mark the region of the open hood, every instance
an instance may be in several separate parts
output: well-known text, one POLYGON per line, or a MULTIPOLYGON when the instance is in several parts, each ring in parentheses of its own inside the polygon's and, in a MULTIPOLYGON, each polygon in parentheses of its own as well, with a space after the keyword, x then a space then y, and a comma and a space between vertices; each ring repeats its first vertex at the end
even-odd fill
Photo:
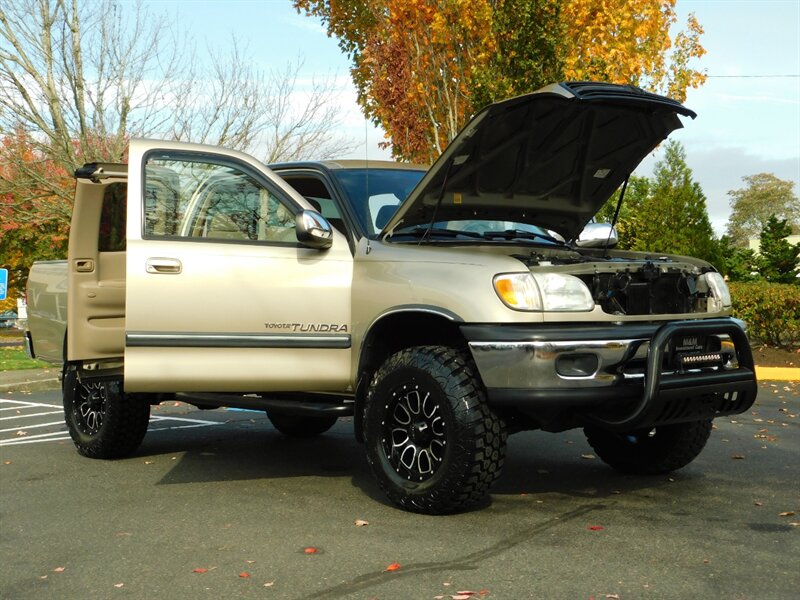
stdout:
POLYGON ((646 155, 682 124, 677 115, 696 117, 695 113, 673 100, 630 86, 589 82, 569 82, 550 85, 535 92, 490 105, 478 113, 449 145, 383 229, 382 236, 395 228, 461 219, 501 220, 535 224, 559 233, 566 239, 573 239, 646 155))

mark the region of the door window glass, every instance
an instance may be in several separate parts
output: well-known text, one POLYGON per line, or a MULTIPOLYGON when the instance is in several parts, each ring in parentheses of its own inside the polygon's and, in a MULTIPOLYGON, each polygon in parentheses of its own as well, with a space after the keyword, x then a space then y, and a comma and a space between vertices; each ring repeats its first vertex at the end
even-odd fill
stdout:
POLYGON ((127 183, 117 182, 107 186, 104 193, 99 231, 98 246, 98 252, 111 252, 126 251, 127 183))
POLYGON ((294 211, 276 195, 247 173, 234 166, 198 160, 154 156, 147 160, 145 171, 145 210, 144 237, 205 238, 215 240, 230 240, 296 243, 294 211))

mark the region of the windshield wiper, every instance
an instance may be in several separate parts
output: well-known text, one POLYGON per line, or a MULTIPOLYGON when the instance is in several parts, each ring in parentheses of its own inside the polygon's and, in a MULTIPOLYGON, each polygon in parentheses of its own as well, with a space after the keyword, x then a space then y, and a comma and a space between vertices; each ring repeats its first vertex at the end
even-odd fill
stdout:
POLYGON ((435 236, 451 238, 456 238, 460 236, 475 238, 484 238, 483 234, 476 232, 436 227, 431 227, 427 225, 418 225, 411 228, 392 231, 392 237, 403 236, 408 236, 416 238, 421 238, 435 236))
POLYGON ((539 239, 560 245, 565 245, 565 243, 552 236, 547 234, 539 233, 518 229, 508 229, 510 230, 498 231, 486 231, 482 234, 486 239, 501 238, 506 240, 519 239, 530 239, 532 240, 539 239))

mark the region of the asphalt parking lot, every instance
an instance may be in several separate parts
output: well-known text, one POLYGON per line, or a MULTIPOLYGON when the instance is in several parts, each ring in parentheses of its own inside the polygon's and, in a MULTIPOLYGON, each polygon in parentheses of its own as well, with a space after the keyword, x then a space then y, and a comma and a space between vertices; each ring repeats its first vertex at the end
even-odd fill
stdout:
POLYGON ((505 468, 487 507, 465 514, 435 518, 406 513, 387 505, 368 472, 361 446, 352 439, 352 424, 345 419, 324 436, 308 441, 286 439, 274 430, 261 412, 201 411, 174 402, 155 410, 142 448, 130 459, 106 462, 81 458, 74 450, 62 422, 58 392, 0 393, 0 598, 240 598, 421 600, 438 598, 543 599, 727 598, 734 599, 796 598, 800 582, 800 391, 798 383, 761 383, 758 402, 748 414, 718 419, 708 447, 694 463, 668 477, 640 478, 616 474, 595 458, 579 430, 562 434, 526 433, 511 436, 505 468))

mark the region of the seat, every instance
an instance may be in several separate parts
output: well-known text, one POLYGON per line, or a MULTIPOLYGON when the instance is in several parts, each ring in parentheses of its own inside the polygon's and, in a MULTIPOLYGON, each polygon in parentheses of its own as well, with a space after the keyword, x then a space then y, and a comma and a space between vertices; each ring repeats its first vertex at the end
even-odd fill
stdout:
POLYGON ((216 239, 237 239, 244 240, 249 239, 247 233, 243 231, 231 217, 230 215, 223 213, 219 213, 210 220, 207 232, 206 237, 216 239))

